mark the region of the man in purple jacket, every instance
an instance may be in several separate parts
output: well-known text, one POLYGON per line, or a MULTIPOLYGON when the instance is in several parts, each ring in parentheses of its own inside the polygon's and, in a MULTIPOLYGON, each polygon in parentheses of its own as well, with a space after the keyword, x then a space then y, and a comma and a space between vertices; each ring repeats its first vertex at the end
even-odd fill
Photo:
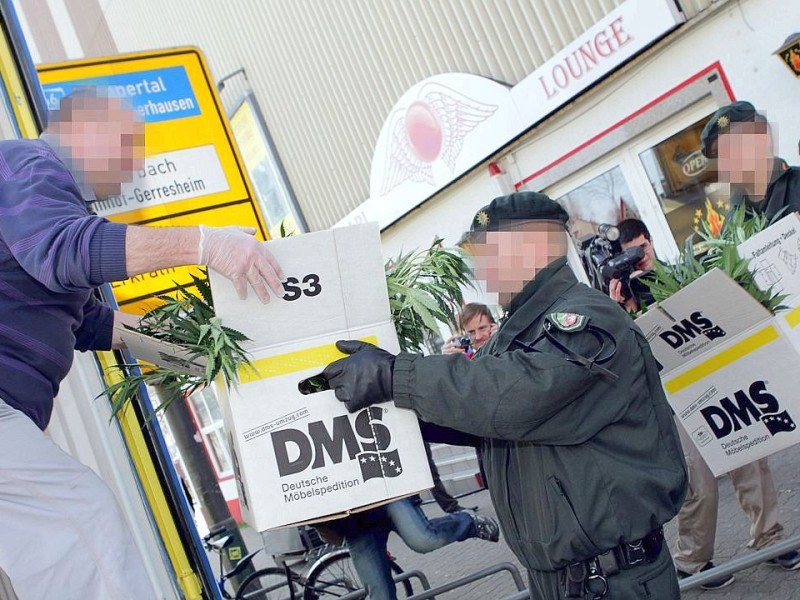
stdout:
POLYGON ((133 171, 143 167, 143 125, 122 101, 83 89, 65 98, 42 139, 0 141, 0 567, 8 573, 20 600, 54 598, 65 600, 124 599, 147 600, 155 598, 146 571, 111 491, 93 472, 61 450, 45 434, 60 383, 71 367, 74 350, 102 350, 122 346, 115 331, 121 323, 136 323, 136 317, 116 312, 96 299, 92 290, 101 284, 160 269, 201 263, 233 280, 242 297, 249 287, 266 303, 269 299, 268 287, 281 296, 283 274, 265 244, 241 229, 194 227, 151 228, 112 223, 87 209, 94 199, 120 193, 121 183, 131 181, 133 171))

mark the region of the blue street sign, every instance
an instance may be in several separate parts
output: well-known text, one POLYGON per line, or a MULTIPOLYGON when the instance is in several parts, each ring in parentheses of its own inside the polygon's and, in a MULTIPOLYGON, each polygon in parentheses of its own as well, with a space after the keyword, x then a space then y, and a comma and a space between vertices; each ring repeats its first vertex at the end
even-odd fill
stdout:
POLYGON ((58 110, 61 98, 80 87, 102 87, 107 89, 109 96, 124 98, 130 101, 132 105, 144 122, 159 122, 200 115, 201 111, 184 66, 175 66, 160 69, 132 72, 44 85, 43 89, 49 110, 58 110))

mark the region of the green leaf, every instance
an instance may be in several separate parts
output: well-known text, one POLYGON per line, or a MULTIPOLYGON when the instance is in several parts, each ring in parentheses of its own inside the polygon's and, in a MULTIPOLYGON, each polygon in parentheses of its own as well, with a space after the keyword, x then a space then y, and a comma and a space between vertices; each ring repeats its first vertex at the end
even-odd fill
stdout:
MULTIPOLYGON (((210 385, 221 372, 225 384, 229 387, 237 385, 239 371, 242 367, 253 368, 249 355, 242 345, 250 339, 242 333, 222 325, 214 310, 211 291, 207 277, 192 276, 192 285, 175 284, 177 291, 174 296, 160 296, 158 305, 143 316, 137 329, 143 333, 182 346, 194 356, 206 357, 207 366, 202 377, 192 376, 163 367, 148 368, 140 371, 133 365, 115 365, 123 379, 106 387, 105 393, 111 402, 113 414, 117 415, 128 402, 135 401, 141 384, 159 385, 168 396, 155 412, 167 410, 171 403, 204 386, 210 385)), ((471 285, 471 271, 460 248, 443 248, 437 237, 428 249, 401 255, 386 263, 386 281, 391 314, 403 351, 415 351, 420 349, 427 335, 438 333, 439 322, 453 327, 463 301, 462 287, 471 285)), ((286 233, 282 225, 281 236, 286 233)))
POLYGON ((441 246, 442 238, 435 238, 430 247, 423 250, 400 255, 387 261, 385 266, 391 315, 403 351, 416 351, 421 348, 427 335, 437 334, 439 322, 454 329, 457 315, 463 302, 462 287, 471 286, 471 272, 463 251, 458 248, 446 248, 441 246))
POLYGON ((675 264, 665 264, 656 262, 653 272, 641 279, 649 288, 656 302, 662 301, 700 277, 713 268, 718 268, 727 274, 767 309, 774 313, 785 308, 781 303, 786 298, 771 289, 766 292, 759 289, 749 267, 749 260, 740 257, 737 250, 738 245, 763 230, 777 219, 771 221, 763 215, 753 213, 742 203, 726 215, 721 229, 716 235, 712 234, 706 222, 702 221, 701 229, 694 232, 703 240, 704 254, 695 256, 694 235, 687 238, 675 264))
POLYGON ((124 365, 116 366, 122 376, 121 380, 108 386, 105 391, 111 402, 113 415, 117 415, 127 403, 136 399, 141 383, 158 385, 169 392, 169 398, 164 399, 158 410, 166 410, 172 402, 201 387, 211 385, 219 373, 221 364, 226 366, 222 371, 224 383, 229 387, 238 383, 238 368, 249 363, 249 355, 240 345, 249 339, 240 332, 222 326, 220 319, 215 316, 210 288, 206 278, 193 277, 193 286, 184 286, 176 283, 177 293, 175 297, 159 296, 160 304, 142 316, 138 329, 142 333, 182 346, 193 357, 204 357, 208 363, 203 377, 192 376, 164 367, 147 368, 136 375, 133 367, 139 365, 124 365), (188 287, 193 287, 198 295, 189 292, 188 287))

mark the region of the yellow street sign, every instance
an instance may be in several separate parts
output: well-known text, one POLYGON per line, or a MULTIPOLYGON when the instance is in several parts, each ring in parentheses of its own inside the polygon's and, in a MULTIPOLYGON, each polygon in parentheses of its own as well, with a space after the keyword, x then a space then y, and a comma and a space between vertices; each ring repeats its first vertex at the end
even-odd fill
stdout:
MULTIPOLYGON (((121 195, 95 201, 94 209, 98 214, 116 222, 157 226, 202 224, 215 226, 236 225, 256 227, 260 240, 268 237, 254 195, 211 76, 201 51, 193 46, 162 51, 122 55, 38 66, 39 75, 49 108, 57 109, 61 98, 77 88, 88 86, 104 86, 110 95, 127 99, 145 124, 145 167, 135 175, 131 183, 123 185, 121 195)), ((190 273, 198 273, 196 268, 183 267, 138 276, 112 285, 116 300, 125 311, 139 313, 153 307, 152 296, 173 291, 176 283, 191 285, 190 273)))
POLYGON ((288 235, 303 233, 306 224, 300 225, 297 209, 270 141, 258 114, 252 95, 247 94, 230 117, 230 125, 242 154, 256 197, 260 202, 270 237, 281 237, 281 228, 288 235))

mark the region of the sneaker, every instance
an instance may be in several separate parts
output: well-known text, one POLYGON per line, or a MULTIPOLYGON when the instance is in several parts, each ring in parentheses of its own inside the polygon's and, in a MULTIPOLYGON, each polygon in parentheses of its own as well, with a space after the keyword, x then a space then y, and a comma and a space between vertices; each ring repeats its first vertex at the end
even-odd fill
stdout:
POLYGON ((794 550, 766 561, 768 565, 777 566, 790 571, 800 569, 800 552, 794 550))
POLYGON ((472 513, 470 514, 476 524, 477 534, 477 538, 493 542, 498 542, 500 533, 499 526, 496 521, 489 517, 472 513))
MULTIPOLYGON (((700 588, 704 590, 717 590, 726 587, 735 582, 735 577, 732 575, 726 575, 719 578, 700 585, 700 588)), ((677 569, 678 577, 682 579, 689 577, 694 574, 677 569)), ((701 568, 699 572, 703 572, 714 568, 714 563, 710 561, 701 568)))

